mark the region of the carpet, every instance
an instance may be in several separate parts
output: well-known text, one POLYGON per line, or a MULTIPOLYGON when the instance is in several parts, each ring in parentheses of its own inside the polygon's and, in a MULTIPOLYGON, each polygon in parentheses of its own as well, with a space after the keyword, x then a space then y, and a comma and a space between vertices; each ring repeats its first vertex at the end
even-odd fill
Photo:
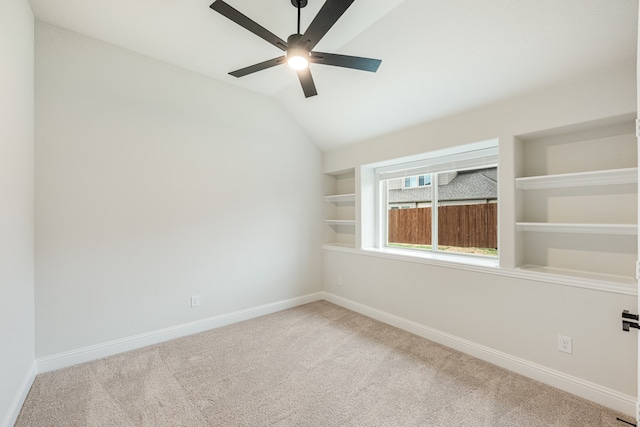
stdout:
POLYGON ((258 318, 37 376, 16 423, 16 427, 33 426, 316 426, 500 426, 625 427, 616 417, 635 422, 622 414, 327 302, 320 301, 258 318))

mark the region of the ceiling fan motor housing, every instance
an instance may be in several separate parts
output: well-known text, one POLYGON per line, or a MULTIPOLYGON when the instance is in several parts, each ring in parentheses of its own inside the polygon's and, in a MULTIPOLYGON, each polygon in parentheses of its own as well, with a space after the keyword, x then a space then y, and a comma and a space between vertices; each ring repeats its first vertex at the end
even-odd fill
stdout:
POLYGON ((300 41, 304 35, 300 34, 291 34, 287 39, 287 43, 289 47, 296 46, 304 47, 300 45, 300 41))

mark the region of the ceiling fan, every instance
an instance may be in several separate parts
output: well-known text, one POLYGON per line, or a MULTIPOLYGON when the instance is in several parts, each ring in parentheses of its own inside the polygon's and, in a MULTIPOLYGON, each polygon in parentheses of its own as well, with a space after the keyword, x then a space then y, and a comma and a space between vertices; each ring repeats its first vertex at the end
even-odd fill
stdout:
POLYGON ((315 85, 307 64, 312 63, 344 67, 363 71, 376 72, 382 60, 337 54, 318 52, 312 50, 355 0, 327 0, 304 33, 300 33, 300 17, 301 9, 307 5, 308 0, 291 0, 292 5, 296 7, 298 15, 297 24, 297 33, 290 35, 286 42, 229 5, 222 0, 217 0, 209 6, 217 12, 285 52, 285 55, 230 72, 229 74, 238 78, 259 71, 287 62, 291 68, 295 69, 299 78, 305 97, 317 96, 315 85))

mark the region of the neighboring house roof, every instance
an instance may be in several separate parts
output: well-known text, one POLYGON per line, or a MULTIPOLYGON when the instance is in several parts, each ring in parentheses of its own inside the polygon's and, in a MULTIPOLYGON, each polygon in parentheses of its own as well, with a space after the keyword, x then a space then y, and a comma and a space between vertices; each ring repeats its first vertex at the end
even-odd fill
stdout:
MULTIPOLYGON (((448 184, 439 186, 439 200, 443 201, 464 200, 489 199, 497 199, 497 168, 468 171, 461 171, 448 184)), ((389 190, 388 199, 388 203, 418 202, 431 201, 431 186, 423 187, 399 189, 393 189, 389 190)))

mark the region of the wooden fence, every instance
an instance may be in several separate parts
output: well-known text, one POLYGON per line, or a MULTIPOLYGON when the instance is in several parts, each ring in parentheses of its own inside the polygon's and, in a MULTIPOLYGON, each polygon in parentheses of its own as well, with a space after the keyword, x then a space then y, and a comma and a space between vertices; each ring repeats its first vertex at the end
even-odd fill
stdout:
MULTIPOLYGON (((482 204, 443 206, 439 208, 438 217, 438 244, 445 246, 489 248, 497 248, 497 203, 482 204)), ((412 208, 410 209, 394 209, 388 211, 388 242, 393 243, 401 243, 427 245, 431 245, 431 208, 412 208)))

